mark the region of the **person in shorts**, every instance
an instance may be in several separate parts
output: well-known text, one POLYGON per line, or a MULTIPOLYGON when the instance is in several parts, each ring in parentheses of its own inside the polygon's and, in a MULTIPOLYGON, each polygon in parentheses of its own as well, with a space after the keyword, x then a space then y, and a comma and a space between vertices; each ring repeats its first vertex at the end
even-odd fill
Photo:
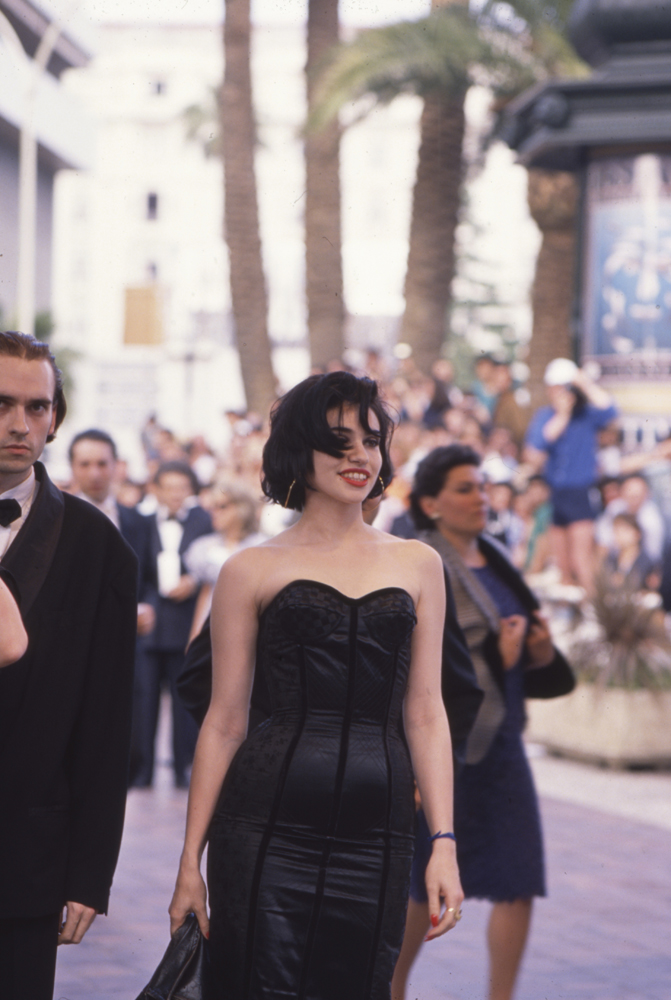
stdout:
POLYGON ((594 521, 599 512, 598 492, 596 488, 598 432, 617 418, 617 410, 607 392, 567 358, 556 358, 547 367, 544 378, 549 404, 536 412, 530 424, 526 438, 526 459, 536 471, 542 471, 551 491, 552 519, 550 546, 563 583, 580 585, 590 595, 593 587, 594 559, 594 521))

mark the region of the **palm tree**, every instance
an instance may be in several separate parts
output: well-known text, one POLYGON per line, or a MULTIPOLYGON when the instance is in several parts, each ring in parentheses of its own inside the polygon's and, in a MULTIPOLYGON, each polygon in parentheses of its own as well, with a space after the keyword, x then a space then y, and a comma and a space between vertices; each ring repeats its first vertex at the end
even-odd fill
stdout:
POLYGON ((264 415, 276 394, 267 324, 268 301, 262 261, 254 156, 256 136, 253 110, 250 61, 250 0, 225 0, 224 46, 225 66, 220 103, 220 125, 224 171, 224 236, 229 249, 231 297, 236 338, 248 408, 264 415))
POLYGON ((532 409, 536 408, 545 402, 543 377, 547 364, 556 357, 573 357, 571 314, 574 298, 577 233, 576 224, 578 209, 579 190, 575 175, 566 172, 531 169, 528 175, 528 202, 531 213, 542 233, 542 241, 537 260, 532 292, 533 327, 528 361, 530 370, 529 385, 532 409))
POLYGON ((570 0, 540 3, 536 0, 512 0, 506 6, 487 0, 476 14, 469 10, 467 0, 433 0, 431 15, 421 20, 362 32, 350 45, 342 47, 321 76, 309 127, 317 130, 333 118, 342 105, 366 94, 383 104, 402 93, 416 93, 424 99, 417 173, 415 184, 405 291, 406 304, 400 337, 412 347, 416 364, 426 372, 439 356, 443 345, 454 270, 454 236, 460 208, 463 165, 464 98, 473 81, 489 84, 500 104, 554 68, 571 61, 571 51, 560 32, 570 9, 570 0))
MULTIPOLYGON (((455 268, 455 236, 459 214, 462 173, 462 152, 465 124, 464 101, 469 78, 464 74, 452 92, 436 89, 426 94, 420 122, 420 140, 416 179, 413 191, 408 260, 404 291, 405 309, 401 324, 400 339, 412 348, 415 365, 428 374, 433 364, 440 355, 445 335, 445 318, 451 298, 451 284, 455 268)), ((432 0, 432 8, 445 7, 452 3, 467 7, 467 0, 432 0)))
MULTIPOLYGON (((340 127, 335 118, 322 131, 306 133, 304 140, 304 150, 306 173, 305 231, 306 291, 309 342, 312 364, 323 367, 331 360, 342 357, 344 346, 344 314, 341 245, 340 188, 339 159, 340 127)), ((315 75, 325 56, 339 41, 338 0, 308 0, 306 84, 309 110, 314 103, 315 75)))

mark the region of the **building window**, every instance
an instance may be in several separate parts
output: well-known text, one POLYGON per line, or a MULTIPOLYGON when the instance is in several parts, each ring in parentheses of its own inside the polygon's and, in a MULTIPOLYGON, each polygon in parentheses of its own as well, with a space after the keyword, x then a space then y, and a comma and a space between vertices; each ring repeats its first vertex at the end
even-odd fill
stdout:
POLYGON ((155 192, 151 192, 147 195, 146 210, 146 216, 148 220, 156 220, 158 217, 158 196, 155 192))

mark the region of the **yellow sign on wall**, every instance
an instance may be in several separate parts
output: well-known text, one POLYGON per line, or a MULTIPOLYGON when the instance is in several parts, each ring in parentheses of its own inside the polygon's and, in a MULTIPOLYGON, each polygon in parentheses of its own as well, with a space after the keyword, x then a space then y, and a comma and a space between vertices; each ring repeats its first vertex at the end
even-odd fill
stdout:
POLYGON ((162 314, 159 287, 153 284, 139 287, 126 287, 125 295, 124 343, 128 345, 154 345, 159 344, 163 341, 162 314))

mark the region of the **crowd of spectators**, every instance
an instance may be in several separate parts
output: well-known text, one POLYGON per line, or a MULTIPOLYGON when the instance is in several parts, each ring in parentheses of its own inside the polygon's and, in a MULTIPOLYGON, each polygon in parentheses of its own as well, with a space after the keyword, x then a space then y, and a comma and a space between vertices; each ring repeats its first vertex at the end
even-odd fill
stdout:
MULTIPOLYGON (((451 362, 441 359, 427 377, 408 359, 392 363, 373 350, 365 357, 364 372, 379 381, 398 421, 391 449, 396 475, 380 506, 376 526, 408 537, 414 533, 406 505, 417 463, 435 447, 457 442, 472 446, 482 457, 489 495, 489 533, 508 550, 514 564, 526 574, 546 574, 559 584, 579 585, 588 598, 600 566, 641 587, 663 591, 671 607, 671 574, 662 572, 670 532, 663 513, 659 485, 671 476, 671 437, 657 443, 654 450, 625 452, 617 411, 603 389, 591 381, 565 358, 552 363, 546 378, 549 406, 533 414, 526 390, 514 383, 510 363, 486 354, 476 360, 471 385, 456 386, 451 362), (568 427, 557 407, 574 405, 567 398, 567 377, 577 384, 569 386, 585 409, 578 411, 595 439, 593 459, 583 430, 572 417, 568 427), (571 511, 588 533, 576 534, 580 557, 575 566, 565 560, 557 541, 572 534, 571 511), (566 441, 567 455, 542 442, 555 422, 566 441), (560 487, 577 479, 586 483, 584 496, 560 487)), ((204 433, 185 441, 151 415, 140 432, 148 472, 142 482, 130 480, 123 459, 116 464, 116 501, 150 515, 157 510, 156 473, 167 463, 181 463, 190 469, 198 485, 198 504, 212 515, 214 530, 211 540, 198 540, 185 560, 201 589, 195 625, 206 615, 212 585, 223 560, 240 545, 251 544, 282 529, 294 515, 262 502, 259 484, 262 451, 268 428, 255 414, 229 411, 221 414, 229 429, 229 444, 224 453, 214 453, 204 433)))
MULTIPOLYGON (((409 496, 418 464, 432 449, 454 443, 469 445, 481 456, 489 500, 488 532, 532 583, 551 596, 588 608, 602 582, 639 593, 671 610, 671 533, 661 508, 671 475, 671 436, 657 443, 652 451, 624 451, 618 413, 607 393, 567 359, 555 359, 546 372, 547 405, 532 413, 525 390, 514 384, 510 365, 492 356, 478 358, 470 385, 456 386, 450 361, 438 360, 429 378, 406 359, 394 367, 374 351, 369 353, 362 372, 378 380, 398 422, 390 451, 396 475, 373 516, 377 527, 403 537, 416 537, 418 531, 409 514, 409 496)), ((220 454, 209 445, 207 432, 184 441, 152 415, 140 430, 146 473, 141 482, 128 477, 128 467, 105 429, 97 428, 78 434, 70 446, 71 480, 60 485, 95 504, 115 522, 140 559, 140 594, 130 781, 136 788, 153 785, 154 757, 160 690, 171 689, 174 780, 177 787, 186 787, 197 730, 175 691, 187 644, 207 620, 216 577, 227 557, 280 531, 299 515, 261 500, 260 471, 268 424, 253 413, 222 412, 230 443, 220 454)))

